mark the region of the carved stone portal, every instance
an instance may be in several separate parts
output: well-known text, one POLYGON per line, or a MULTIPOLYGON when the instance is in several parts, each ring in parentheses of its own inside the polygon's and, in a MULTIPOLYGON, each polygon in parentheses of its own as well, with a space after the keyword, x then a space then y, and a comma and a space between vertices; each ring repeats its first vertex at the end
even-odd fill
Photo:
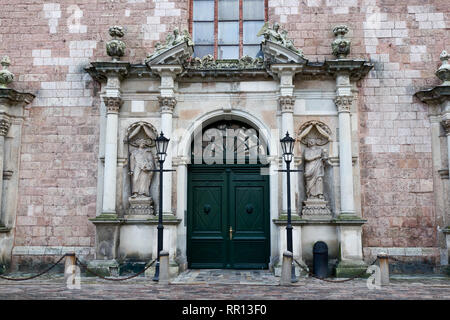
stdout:
POLYGON ((324 219, 331 218, 331 212, 328 206, 328 202, 324 196, 324 186, 325 166, 328 162, 328 155, 326 150, 322 146, 327 145, 330 139, 331 131, 325 124, 315 120, 305 123, 300 129, 299 141, 305 145, 304 158, 304 172, 306 192, 307 199, 304 202, 302 213, 303 218, 317 218, 324 219))
POLYGON ((154 174, 153 170, 156 168, 153 154, 151 148, 155 146, 155 140, 157 136, 157 130, 150 124, 142 121, 132 124, 127 131, 127 136, 129 159, 130 193, 129 202, 130 206, 127 213, 134 216, 150 215, 154 215, 154 202, 150 192, 150 186, 152 182, 154 174))

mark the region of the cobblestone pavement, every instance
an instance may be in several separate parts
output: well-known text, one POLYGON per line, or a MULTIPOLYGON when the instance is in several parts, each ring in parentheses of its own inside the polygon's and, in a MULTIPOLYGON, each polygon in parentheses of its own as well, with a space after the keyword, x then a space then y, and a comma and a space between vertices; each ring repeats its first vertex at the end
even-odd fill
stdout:
POLYGON ((174 284, 236 284, 269 285, 279 285, 279 278, 275 277, 269 270, 233 270, 203 269, 199 270, 193 269, 189 269, 181 274, 171 282, 174 284))
MULTIPOLYGON (((450 299, 450 278, 440 277, 395 277, 389 286, 378 289, 368 290, 365 279, 359 279, 343 283, 328 283, 312 278, 303 278, 296 284, 286 287, 275 284, 265 284, 251 279, 252 272, 242 272, 241 279, 249 275, 250 279, 244 284, 233 283, 239 276, 231 273, 220 278, 223 283, 205 283, 209 276, 215 277, 213 272, 193 270, 191 274, 203 275, 204 280, 190 283, 182 283, 183 276, 178 279, 178 284, 174 283, 165 286, 155 283, 149 278, 141 277, 121 282, 114 282, 88 277, 81 277, 81 289, 67 289, 63 277, 54 275, 23 282, 16 282, 0 280, 0 299, 4 300, 9 299, 116 299, 120 300, 135 299, 180 299, 227 300, 231 299, 236 300, 268 299, 273 300, 297 300, 328 299, 333 300, 356 299, 450 299), (227 284, 227 276, 231 281, 227 284)), ((263 278, 271 278, 263 273, 263 278)))

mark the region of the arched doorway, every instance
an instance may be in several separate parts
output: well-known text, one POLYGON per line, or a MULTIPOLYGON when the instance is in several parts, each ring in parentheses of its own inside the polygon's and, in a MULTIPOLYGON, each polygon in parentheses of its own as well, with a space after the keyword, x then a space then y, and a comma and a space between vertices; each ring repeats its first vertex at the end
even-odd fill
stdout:
POLYGON ((270 252, 270 223, 269 178, 261 169, 267 166, 265 159, 267 148, 255 129, 245 123, 235 120, 221 120, 210 124, 201 130, 201 136, 194 137, 191 150, 192 164, 188 166, 187 236, 187 248, 188 268, 209 268, 264 269, 268 267, 270 252))

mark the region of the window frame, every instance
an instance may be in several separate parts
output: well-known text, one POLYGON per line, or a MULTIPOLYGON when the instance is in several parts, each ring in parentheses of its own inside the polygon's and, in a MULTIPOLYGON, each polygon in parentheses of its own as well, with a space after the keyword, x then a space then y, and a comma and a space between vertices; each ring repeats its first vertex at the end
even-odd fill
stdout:
MULTIPOLYGON (((219 0, 214 0, 214 44, 207 44, 195 45, 198 46, 214 46, 214 59, 218 59, 218 51, 219 47, 218 40, 218 32, 219 18, 218 16, 219 0)), ((242 57, 244 49, 243 36, 243 28, 244 22, 262 21, 258 19, 243 19, 243 0, 238 0, 239 4, 239 55, 238 59, 242 57)), ((193 17, 194 13, 193 6, 194 8, 194 0, 189 0, 189 15, 188 28, 191 35, 193 34, 193 27, 194 21, 193 17)), ((268 0, 263 0, 264 4, 264 23, 268 21, 268 0)), ((220 44, 220 46, 236 46, 236 44, 220 44)), ((210 21, 196 20, 195 22, 212 22, 210 21)), ((236 20, 221 20, 221 22, 233 21, 236 22, 236 20)), ((249 43, 248 46, 252 46, 249 43)))

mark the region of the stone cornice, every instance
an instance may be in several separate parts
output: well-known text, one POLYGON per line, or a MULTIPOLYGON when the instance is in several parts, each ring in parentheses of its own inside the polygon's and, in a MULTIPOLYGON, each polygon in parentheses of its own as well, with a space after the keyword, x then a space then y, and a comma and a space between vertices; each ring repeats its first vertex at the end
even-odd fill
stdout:
POLYGON ((440 85, 442 86, 437 86, 433 88, 427 89, 422 90, 415 93, 415 96, 420 100, 425 103, 430 104, 438 104, 442 103, 447 100, 450 100, 450 86, 446 86, 440 85))
POLYGON ((107 82, 108 77, 113 75, 117 75, 121 80, 125 78, 129 75, 131 66, 130 62, 108 61, 106 62, 91 62, 91 66, 85 68, 85 71, 89 73, 92 78, 100 82, 107 82))
POLYGON ((25 104, 23 105, 30 104, 34 99, 35 97, 36 96, 30 93, 22 93, 17 91, 13 89, 5 88, 0 88, 0 103, 3 104, 11 105, 18 104, 25 104))
POLYGON ((359 80, 367 75, 369 71, 373 68, 373 64, 367 61, 360 59, 338 59, 334 60, 326 60, 324 63, 324 68, 326 72, 333 76, 335 76, 341 73, 348 74, 351 80, 355 81, 359 80))

